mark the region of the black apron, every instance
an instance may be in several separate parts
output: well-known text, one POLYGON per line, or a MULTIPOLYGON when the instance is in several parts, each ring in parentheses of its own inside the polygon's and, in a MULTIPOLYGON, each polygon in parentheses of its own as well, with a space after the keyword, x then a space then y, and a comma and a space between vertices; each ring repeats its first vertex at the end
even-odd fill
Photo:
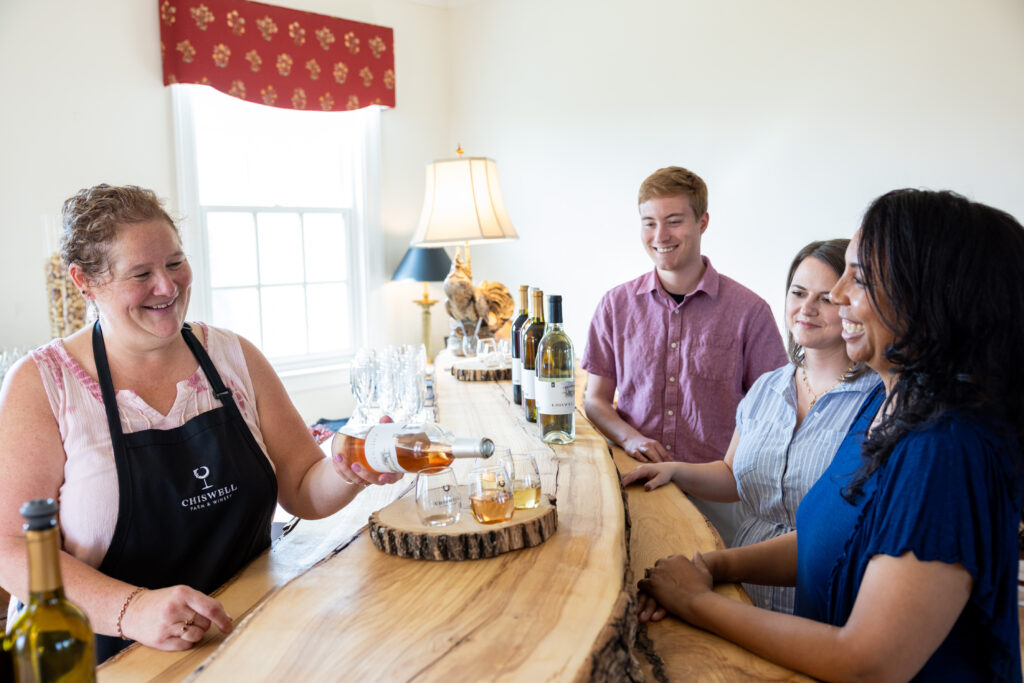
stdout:
MULTIPOLYGON (((207 594, 220 586, 269 546, 271 525, 277 498, 277 480, 270 463, 245 422, 233 398, 187 323, 181 332, 222 406, 201 414, 177 428, 123 434, 99 321, 93 327, 93 351, 113 446, 119 490, 119 510, 111 544, 99 568, 102 573, 134 585, 154 589, 183 584, 207 594)), ((132 643, 116 637, 96 635, 97 659, 99 663, 132 643)))

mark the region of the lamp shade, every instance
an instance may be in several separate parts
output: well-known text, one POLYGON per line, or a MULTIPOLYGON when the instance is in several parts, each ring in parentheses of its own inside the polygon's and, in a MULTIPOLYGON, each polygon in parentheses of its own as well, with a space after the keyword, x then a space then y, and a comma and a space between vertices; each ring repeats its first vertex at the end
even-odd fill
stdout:
POLYGON ((459 157, 434 161, 426 166, 426 188, 420 221, 411 243, 417 246, 429 246, 481 242, 519 239, 506 210, 498 182, 496 161, 485 157, 459 157))
POLYGON ((451 266, 451 261, 444 249, 439 247, 433 248, 410 247, 407 251, 391 279, 392 281, 407 280, 413 280, 419 282, 442 282, 448 274, 451 266))

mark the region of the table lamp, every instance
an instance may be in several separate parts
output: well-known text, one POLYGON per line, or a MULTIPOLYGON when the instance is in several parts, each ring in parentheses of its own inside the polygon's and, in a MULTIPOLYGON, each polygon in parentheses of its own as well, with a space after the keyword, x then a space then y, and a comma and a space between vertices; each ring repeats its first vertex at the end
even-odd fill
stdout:
POLYGON ((455 158, 436 160, 426 166, 426 188, 420 221, 411 241, 413 246, 428 247, 463 244, 465 248, 466 269, 472 278, 469 244, 515 240, 519 237, 512 224, 504 204, 497 176, 496 161, 485 157, 464 157, 460 145, 455 158))
POLYGON ((429 298, 428 282, 440 282, 444 280, 448 273, 451 266, 451 261, 444 249, 439 247, 433 248, 410 247, 407 251, 391 279, 393 281, 412 280, 423 283, 423 298, 412 302, 422 307, 422 336, 428 359, 432 358, 430 343, 430 309, 437 301, 429 298))

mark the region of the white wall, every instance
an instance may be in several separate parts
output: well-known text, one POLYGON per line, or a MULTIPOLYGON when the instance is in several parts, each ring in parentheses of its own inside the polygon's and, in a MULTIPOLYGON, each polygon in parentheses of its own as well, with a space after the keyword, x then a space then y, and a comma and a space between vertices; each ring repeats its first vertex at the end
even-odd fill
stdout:
MULTIPOLYGON (((590 315, 603 291, 650 268, 637 239, 636 188, 649 171, 671 163, 688 166, 708 180, 712 220, 703 247, 718 268, 758 291, 779 313, 785 267, 795 250, 811 239, 851 235, 867 202, 885 190, 908 185, 955 189, 1024 218, 1019 159, 1024 157, 1024 4, 1016 0, 865 0, 859 3, 783 0, 487 0, 446 9, 399 0, 276 0, 277 4, 395 27, 398 103, 382 117, 381 225, 386 237, 388 275, 397 266, 419 217, 425 162, 450 155, 460 141, 467 153, 496 158, 506 202, 521 241, 473 248, 474 276, 504 282, 514 294, 524 281, 564 295, 568 329, 581 351, 590 315)), ((137 0, 0 0, 0 346, 39 344, 49 337, 42 264, 46 249, 44 221, 56 221, 61 201, 80 188, 98 182, 141 184, 175 200, 170 98, 161 81, 156 2, 137 0)), ((410 282, 385 285, 379 315, 389 342, 419 341, 418 287, 410 282)), ((307 417, 332 416, 341 395, 310 387, 305 397, 296 397, 307 417)), ((446 328, 440 303, 433 310, 435 346, 446 328)))
POLYGON ((651 268, 639 242, 635 195, 642 178, 660 166, 683 165, 699 173, 709 184, 711 221, 702 246, 718 269, 753 288, 781 315, 785 273, 792 255, 809 240, 852 235, 868 202, 886 190, 908 186, 953 189, 1024 218, 1024 172, 1024 4, 1017 0, 866 0, 856 3, 809 0, 494 0, 452 10, 453 107, 452 142, 460 141, 468 153, 496 158, 507 207, 522 240, 473 250, 475 276, 505 282, 511 290, 526 282, 563 295, 568 330, 581 354, 590 317, 602 292, 651 268))

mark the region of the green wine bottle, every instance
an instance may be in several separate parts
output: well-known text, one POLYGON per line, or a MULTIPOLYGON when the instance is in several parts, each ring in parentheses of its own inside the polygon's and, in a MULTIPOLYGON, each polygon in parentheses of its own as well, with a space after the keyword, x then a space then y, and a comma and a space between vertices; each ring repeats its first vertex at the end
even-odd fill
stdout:
POLYGON ((58 504, 52 499, 37 499, 23 504, 19 511, 26 520, 24 527, 28 551, 29 581, 29 600, 15 620, 8 633, 16 679, 19 683, 42 682, 79 683, 96 681, 95 647, 93 634, 86 616, 78 607, 65 598, 60 570, 57 520, 58 504))

